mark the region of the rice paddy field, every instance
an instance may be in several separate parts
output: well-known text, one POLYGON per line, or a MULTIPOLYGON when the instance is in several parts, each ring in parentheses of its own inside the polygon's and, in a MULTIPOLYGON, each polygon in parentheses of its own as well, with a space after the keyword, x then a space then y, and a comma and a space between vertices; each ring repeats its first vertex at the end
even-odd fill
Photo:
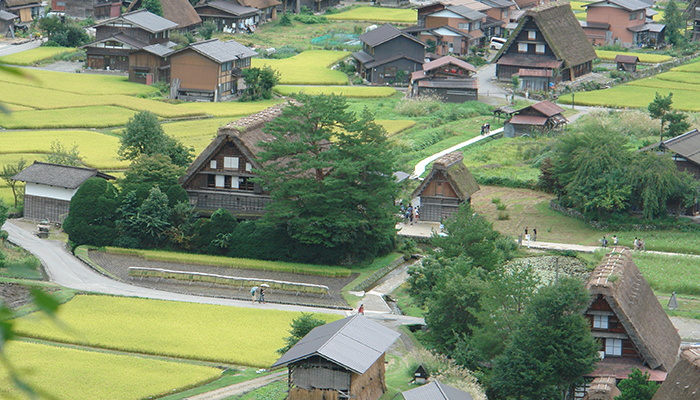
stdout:
POLYGON ((602 50, 596 50, 597 56, 602 60, 614 60, 618 54, 627 55, 637 56, 639 58, 639 62, 644 63, 659 63, 669 61, 673 58, 667 55, 653 54, 644 53, 628 52, 621 52, 602 50))
POLYGON ((26 66, 34 64, 61 54, 65 54, 75 52, 77 48, 55 47, 40 47, 33 49, 0 57, 0 63, 11 65, 26 66))
MULTIPOLYGON (((646 108, 657 92, 664 96, 673 93, 673 108, 684 111, 700 111, 700 103, 697 99, 700 91, 700 62, 696 61, 693 63, 674 68, 667 72, 651 77, 616 86, 612 88, 603 90, 576 93, 574 101, 578 105, 601 106, 621 108, 646 108)), ((560 102, 567 104, 572 104, 572 94, 560 96, 560 102)))
MULTIPOLYGON (((212 361, 267 368, 280 356, 274 351, 282 346, 291 322, 299 313, 282 311, 232 307, 118 297, 79 295, 62 305, 56 316, 67 329, 63 329, 44 317, 31 314, 17 319, 15 327, 19 335, 60 342, 84 345, 99 348, 191 359, 212 361)), ((340 315, 319 314, 318 316, 329 322, 340 319, 340 315)))
POLYGON ((330 20, 343 20, 381 22, 394 22, 412 24, 416 23, 417 19, 417 12, 412 9, 401 9, 381 7, 374 7, 360 6, 347 11, 342 12, 335 14, 325 15, 330 20))
POLYGON ((292 57, 283 59, 261 59, 257 58, 252 60, 252 67, 258 67, 269 66, 280 73, 280 84, 289 85, 347 85, 348 81, 347 77, 343 72, 329 69, 329 67, 350 55, 350 52, 323 50, 312 50, 305 51, 292 57))
MULTIPOLYGON (((146 357, 139 357, 84 350, 33 343, 21 342, 10 342, 3 349, 8 359, 21 374, 22 379, 31 385, 37 391, 51 395, 39 397, 66 400, 100 399, 123 400, 150 398, 167 394, 218 378, 222 374, 220 369, 205 366, 159 360, 146 357)), ((11 382, 3 364, 0 368, 0 398, 7 399, 13 398, 26 399, 11 382)))
POLYGON ((340 95, 351 98, 376 98, 387 97, 395 95, 396 91, 393 87, 348 86, 295 86, 279 85, 274 88, 275 92, 286 96, 295 93, 304 93, 310 95, 318 95, 322 94, 327 95, 340 95))

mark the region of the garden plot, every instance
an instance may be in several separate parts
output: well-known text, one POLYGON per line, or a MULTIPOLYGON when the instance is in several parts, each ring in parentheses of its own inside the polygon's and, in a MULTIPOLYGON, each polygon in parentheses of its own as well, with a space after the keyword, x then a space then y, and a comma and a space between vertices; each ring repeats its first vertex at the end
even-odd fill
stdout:
MULTIPOLYGON (((657 92, 663 96, 673 93, 673 108, 684 111, 700 111, 700 104, 697 100, 698 93, 694 91, 684 90, 670 90, 665 88, 655 87, 650 87, 626 84, 617 86, 611 89, 576 93, 575 100, 575 105, 602 106, 620 108, 646 108, 650 102, 654 99, 657 92)), ((560 96, 560 102, 566 104, 571 104, 571 94, 560 96)))
POLYGON ((263 67, 267 65, 280 73, 280 84, 297 85, 347 85, 348 81, 347 77, 343 72, 329 69, 329 67, 351 54, 348 52, 321 50, 306 51, 292 57, 284 59, 252 59, 252 67, 263 67))
POLYGON ((417 20, 417 12, 413 9, 403 9, 380 7, 374 7, 360 6, 347 11, 341 12, 336 14, 324 15, 330 20, 342 20, 382 22, 393 22, 415 24, 417 20))
MULTIPOLYGON (((58 328, 49 318, 32 314, 15 320, 18 335, 102 348, 253 366, 268 367, 280 356, 274 351, 282 347, 291 322, 300 313, 272 310, 264 310, 145 299, 80 295, 61 306, 56 316, 69 330, 58 328)), ((340 315, 319 314, 328 322, 340 319, 340 315)))
MULTIPOLYGON (((57 399, 68 400, 98 399, 127 400, 143 398, 152 398, 170 393, 174 390, 184 389, 221 376, 221 370, 210 367, 131 356, 89 351, 24 342, 11 342, 4 349, 7 357, 21 374, 21 378, 37 389, 57 399)), ((16 387, 10 382, 5 368, 0 366, 0 398, 24 398, 16 387)))

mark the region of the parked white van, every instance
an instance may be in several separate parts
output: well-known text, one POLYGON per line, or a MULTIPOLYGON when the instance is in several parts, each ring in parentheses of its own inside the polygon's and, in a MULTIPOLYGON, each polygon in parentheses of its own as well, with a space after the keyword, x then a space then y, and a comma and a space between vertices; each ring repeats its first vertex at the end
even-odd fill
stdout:
POLYGON ((492 37, 490 40, 490 47, 491 49, 500 50, 507 40, 506 38, 492 37))

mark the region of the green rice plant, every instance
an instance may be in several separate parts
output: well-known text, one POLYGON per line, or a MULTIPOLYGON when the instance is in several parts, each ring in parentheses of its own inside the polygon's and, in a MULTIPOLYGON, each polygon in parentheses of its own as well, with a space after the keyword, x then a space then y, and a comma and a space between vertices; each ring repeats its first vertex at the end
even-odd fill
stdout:
POLYGON ((329 67, 351 54, 348 52, 321 50, 310 50, 289 58, 283 59, 252 59, 252 66, 261 68, 267 65, 280 73, 280 84, 299 85, 347 85, 348 81, 347 77, 343 72, 329 69, 329 67))
POLYGON ((269 261, 197 254, 172 252, 166 251, 129 249, 110 247, 105 249, 108 253, 137 256, 149 260, 173 262, 203 265, 210 265, 231 268, 240 268, 295 273, 299 274, 314 275, 332 277, 348 277, 353 271, 349 268, 275 261, 269 261))
POLYGON ((616 55, 620 54, 625 55, 631 55, 639 57, 639 63, 659 63, 669 61, 674 58, 668 55, 650 54, 646 53, 626 52, 620 52, 604 50, 596 50, 596 53, 601 60, 615 60, 616 55))
POLYGON ((657 76, 653 76, 655 77, 651 77, 634 81, 628 83, 628 85, 633 86, 641 86, 655 88, 659 89, 680 90, 700 91, 700 84, 696 84, 688 83, 666 80, 662 79, 657 76))
POLYGON ((54 109, 59 108, 82 107, 98 105, 93 97, 74 93, 19 84, 8 82, 2 82, 2 87, 7 90, 3 92, 2 101, 8 103, 20 105, 37 109, 54 109))
MULTIPOLYGON (((673 108, 684 111, 700 111, 700 102, 697 101, 697 92, 685 90, 672 90, 639 86, 621 85, 610 89, 576 93, 575 100, 575 105, 601 106, 622 108, 626 107, 639 108, 646 108, 650 102, 654 99, 655 93, 665 96, 673 91, 673 108)), ((571 104, 571 94, 561 95, 559 102, 566 104, 571 104)))
MULTIPOLYGON (((56 316, 69 330, 59 328, 48 317, 29 315, 14 320, 16 331, 22 336, 124 351, 260 367, 268 367, 279 357, 274 351, 283 346, 291 321, 299 316, 298 312, 233 307, 181 302, 104 296, 79 295, 61 306, 56 316)), ((317 315, 328 322, 340 319, 342 315, 332 314, 317 315)))
POLYGON ((368 98, 389 97, 396 93, 396 90, 390 87, 347 86, 291 86, 279 85, 274 87, 274 91, 282 95, 289 95, 295 93, 304 93, 310 95, 321 95, 319 94, 329 95, 333 94, 341 96, 357 98, 368 98))
POLYGON ((658 75, 658 79, 663 80, 674 82, 680 82, 698 85, 700 82, 700 73, 693 73, 682 71, 670 71, 665 73, 658 75))
MULTIPOLYGON (((56 399, 69 400, 98 399, 125 400, 159 397, 177 390, 182 390, 218 378, 221 374, 221 370, 212 367, 152 359, 147 357, 112 354, 39 344, 13 341, 3 347, 4 355, 21 374, 21 378, 32 386, 56 399)), ((0 398, 26 398, 9 380, 4 364, 0 369, 0 398)))
POLYGON ((395 22, 413 24, 417 22, 417 12, 413 9, 401 9, 381 7, 361 7, 352 8, 353 9, 335 14, 327 15, 325 16, 330 20, 341 20, 364 21, 389 22, 395 22))
POLYGON ((700 61, 695 60, 697 61, 695 62, 672 68, 671 71, 683 72, 687 72, 700 73, 700 61))
POLYGON ((635 263, 639 268, 646 279, 654 290, 670 293, 674 291, 679 294, 700 296, 700 257, 686 256, 670 256, 646 253, 647 252, 636 252, 633 257, 635 263))
POLYGON ((79 107, 63 109, 20 111, 9 114, 0 114, 0 127, 7 129, 76 128, 91 127, 96 128, 118 126, 125 125, 129 118, 133 116, 134 111, 120 107, 108 106, 94 106, 90 107, 79 107))
POLYGON ((133 82, 129 82, 127 77, 114 76, 97 74, 79 74, 40 70, 25 70, 25 76, 19 76, 12 74, 0 74, 0 82, 5 82, 17 84, 24 86, 30 86, 67 92, 81 94, 127 94, 154 93, 158 88, 133 82))
POLYGON ((65 54, 75 52, 76 48, 56 47, 38 47, 36 48, 5 56, 0 57, 0 63, 12 65, 28 66, 61 54, 65 54))
POLYGON ((35 159, 39 160, 43 159, 43 155, 50 151, 51 143, 58 140, 67 148, 76 145, 82 159, 86 166, 102 169, 116 169, 128 167, 130 162, 118 159, 117 151, 120 145, 118 137, 94 131, 80 130, 26 130, 21 131, 0 131, 0 154, 6 153, 25 154, 32 153, 32 158, 25 157, 29 164, 35 159))

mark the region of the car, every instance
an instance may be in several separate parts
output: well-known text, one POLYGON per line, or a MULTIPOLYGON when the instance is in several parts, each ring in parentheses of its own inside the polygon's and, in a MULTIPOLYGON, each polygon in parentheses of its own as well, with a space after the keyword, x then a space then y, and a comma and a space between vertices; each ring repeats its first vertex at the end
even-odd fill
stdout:
POLYGON ((496 37, 492 37, 490 40, 490 48, 496 50, 500 50, 505 43, 506 43, 507 39, 503 38, 496 37))

